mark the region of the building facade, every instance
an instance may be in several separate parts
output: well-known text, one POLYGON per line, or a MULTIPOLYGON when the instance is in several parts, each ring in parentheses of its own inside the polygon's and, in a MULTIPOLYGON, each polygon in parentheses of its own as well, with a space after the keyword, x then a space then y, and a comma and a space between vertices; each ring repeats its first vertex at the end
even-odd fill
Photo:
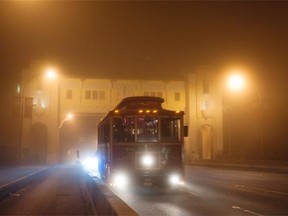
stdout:
MULTIPOLYGON (((203 159, 212 159, 221 156, 223 149, 222 103, 221 92, 218 79, 213 70, 208 67, 201 67, 196 71, 188 75, 186 79, 182 81, 140 80, 122 80, 100 79, 87 79, 60 77, 56 80, 49 81, 40 75, 47 65, 43 63, 34 64, 22 72, 22 90, 19 92, 23 106, 21 109, 21 147, 23 154, 23 161, 25 158, 36 157, 41 162, 50 164, 57 163, 60 159, 61 150, 60 137, 61 126, 64 121, 67 113, 71 112, 75 115, 86 115, 97 116, 100 120, 108 111, 112 109, 124 98, 130 96, 155 96, 164 98, 163 108, 177 110, 181 110, 185 112, 185 123, 189 129, 189 135, 185 139, 185 160, 188 165, 192 160, 203 159)), ((95 147, 97 143, 95 139, 95 147)))

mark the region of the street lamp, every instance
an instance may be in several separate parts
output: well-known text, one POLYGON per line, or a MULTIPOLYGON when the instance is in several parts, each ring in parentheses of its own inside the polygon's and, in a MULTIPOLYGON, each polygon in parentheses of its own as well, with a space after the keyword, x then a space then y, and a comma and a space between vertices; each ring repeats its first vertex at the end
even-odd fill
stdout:
POLYGON ((59 151, 58 153, 59 161, 62 161, 63 146, 61 145, 60 144, 60 131, 64 123, 64 122, 72 120, 74 117, 73 113, 70 112, 66 114, 66 116, 61 122, 58 127, 58 137, 59 151))
POLYGON ((229 76, 227 80, 227 84, 230 90, 235 91, 241 91, 245 86, 245 79, 243 75, 238 73, 235 73, 230 76, 229 76))
POLYGON ((50 79, 53 80, 51 79, 56 79, 58 76, 58 74, 56 70, 52 68, 48 68, 46 72, 46 76, 50 79))
MULTIPOLYGON (((237 92, 242 91, 245 85, 245 79, 243 75, 237 70, 236 72, 234 69, 233 73, 228 76, 227 81, 227 86, 230 91, 237 92)), ((228 112, 229 118, 228 116, 229 121, 228 138, 228 156, 230 159, 232 152, 232 131, 231 133, 232 127, 232 118, 231 107, 228 108, 229 114, 228 112)))
MULTIPOLYGON (((247 83, 247 80, 245 76, 241 73, 237 72, 238 73, 232 73, 227 79, 227 85, 229 89, 235 92, 243 91, 247 83)), ((261 153, 264 158, 264 144, 262 124, 263 112, 262 96, 258 88, 254 85, 250 85, 255 91, 257 95, 257 98, 259 106, 259 129, 260 137, 261 153)), ((229 129, 229 156, 231 153, 231 129, 230 127, 229 129)), ((231 124, 232 125, 230 121, 230 126, 231 128, 231 124)))
MULTIPOLYGON (((43 71, 33 74, 27 78, 22 81, 20 92, 20 124, 19 149, 21 157, 20 158, 20 163, 22 163, 21 158, 22 160, 22 151, 21 149, 23 145, 24 124, 25 113, 25 109, 29 107, 25 105, 29 105, 31 107, 31 111, 30 112, 32 112, 32 108, 33 104, 32 100, 27 100, 26 102, 26 89, 28 85, 33 79, 42 75, 48 80, 49 80, 53 79, 57 77, 57 73, 55 69, 50 68, 43 71)), ((29 118, 32 118, 32 113, 30 113, 31 117, 29 118)))
POLYGON ((60 130, 63 125, 65 121, 72 120, 74 117, 73 113, 69 112, 68 114, 67 112, 66 118, 62 120, 59 126, 58 125, 58 130, 59 128, 60 130))

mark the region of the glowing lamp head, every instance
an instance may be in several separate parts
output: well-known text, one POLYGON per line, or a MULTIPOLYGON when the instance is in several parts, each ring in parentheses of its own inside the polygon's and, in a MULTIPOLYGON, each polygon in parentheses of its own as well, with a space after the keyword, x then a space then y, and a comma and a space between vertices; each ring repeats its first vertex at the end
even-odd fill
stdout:
POLYGON ((56 70, 52 68, 50 68, 46 70, 46 75, 49 80, 53 80, 57 78, 57 74, 58 75, 56 70))
POLYGON ((234 74, 230 76, 227 82, 229 89, 233 90, 234 91, 238 91, 243 89, 245 85, 245 80, 243 76, 239 74, 234 74))
POLYGON ((72 113, 68 113, 67 115, 67 119, 70 120, 74 118, 74 115, 72 113))

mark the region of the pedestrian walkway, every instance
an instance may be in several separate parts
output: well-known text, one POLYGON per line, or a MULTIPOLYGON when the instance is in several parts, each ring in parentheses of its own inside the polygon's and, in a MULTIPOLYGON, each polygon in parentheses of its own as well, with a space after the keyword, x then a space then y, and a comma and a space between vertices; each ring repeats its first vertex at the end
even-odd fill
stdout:
MULTIPOLYGON (((20 190, 16 193, 16 196, 12 196, 0 202, 0 215, 94 215, 94 211, 91 205, 91 202, 83 190, 82 175, 82 170, 79 166, 73 165, 60 165, 47 175, 40 177, 41 181, 37 179, 30 184, 25 186, 25 190, 20 190)), ((30 174, 30 172, 41 170, 39 167, 17 167, 11 168, 9 173, 13 173, 15 170, 22 171, 22 173, 30 174)), ((5 173, 2 170, 1 174, 5 173)))
POLYGON ((49 166, 41 165, 43 166, 37 165, 29 166, 23 166, 5 167, 0 167, 0 187, 8 183, 16 180, 23 177, 35 172, 37 172, 48 167, 49 166))

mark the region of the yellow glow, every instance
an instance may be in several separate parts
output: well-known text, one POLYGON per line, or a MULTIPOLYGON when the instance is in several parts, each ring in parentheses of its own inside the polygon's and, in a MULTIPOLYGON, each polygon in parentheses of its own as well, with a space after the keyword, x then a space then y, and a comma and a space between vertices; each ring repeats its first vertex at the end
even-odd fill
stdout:
POLYGON ((119 113, 119 110, 114 110, 114 113, 119 113))
POLYGON ((143 113, 143 110, 139 110, 139 113, 143 113))
POLYGON ((153 110, 153 113, 157 113, 159 111, 157 110, 153 110))
POLYGON ((233 74, 230 76, 229 77, 227 81, 227 84, 229 88, 230 89, 234 91, 238 91, 243 89, 245 85, 245 79, 243 75, 239 74, 233 74))
POLYGON ((21 90, 20 84, 17 84, 17 90, 16 88, 17 94, 20 94, 21 90))
POLYGON ((49 80, 53 80, 56 79, 56 78, 58 75, 56 70, 52 68, 50 68, 46 70, 46 75, 49 80))
POLYGON ((176 112, 177 114, 181 112, 179 111, 178 109, 176 112))
POLYGON ((74 117, 73 113, 68 113, 67 116, 67 120, 70 120, 74 118, 74 117))
POLYGON ((146 110, 146 113, 150 113, 151 111, 150 110, 146 110))
POLYGON ((61 129, 64 123, 64 122, 72 120, 74 117, 73 113, 70 112, 66 114, 66 118, 62 120, 62 121, 58 127, 60 129, 61 129))

